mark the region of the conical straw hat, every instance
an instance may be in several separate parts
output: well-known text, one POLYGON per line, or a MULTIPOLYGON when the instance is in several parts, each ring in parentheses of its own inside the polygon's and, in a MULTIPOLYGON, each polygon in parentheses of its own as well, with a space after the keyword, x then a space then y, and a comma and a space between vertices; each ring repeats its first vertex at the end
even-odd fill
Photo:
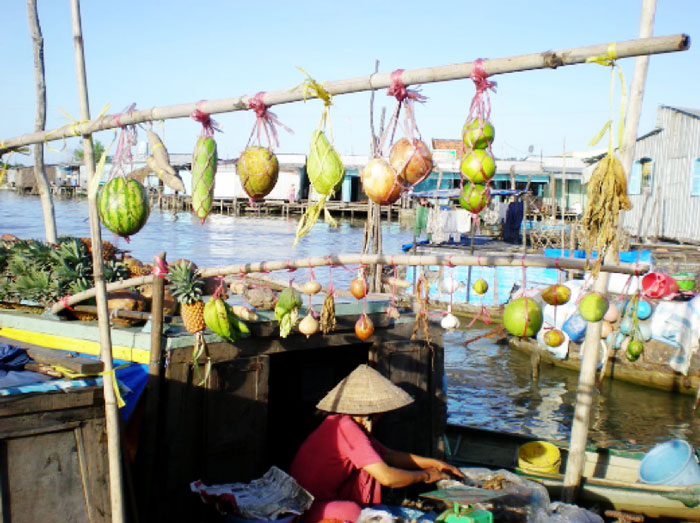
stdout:
POLYGON ((358 367, 327 394, 317 405, 318 409, 330 412, 354 415, 365 415, 390 411, 406 406, 414 401, 410 395, 373 369, 363 363, 358 367))

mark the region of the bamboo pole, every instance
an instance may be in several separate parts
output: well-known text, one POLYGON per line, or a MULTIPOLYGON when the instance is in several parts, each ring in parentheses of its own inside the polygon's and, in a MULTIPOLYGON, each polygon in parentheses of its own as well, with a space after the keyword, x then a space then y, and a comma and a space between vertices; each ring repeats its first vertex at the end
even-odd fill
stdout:
MULTIPOLYGON (((583 271, 589 269, 587 260, 570 258, 554 258, 543 256, 507 254, 496 254, 477 256, 397 255, 353 253, 301 259, 267 261, 200 269, 200 277, 223 276, 233 274, 266 273, 273 271, 324 266, 365 265, 438 266, 486 266, 535 267, 569 269, 583 271)), ((645 264, 628 264, 604 264, 601 270, 614 273, 643 275, 648 271, 649 266, 645 264)), ((66 307, 95 296, 95 289, 89 289, 73 295, 53 305, 49 312, 56 314, 66 307)), ((107 284, 106 289, 112 291, 153 283, 154 275, 146 275, 107 284)))
MULTIPOLYGON (((30 32, 32 36, 34 55, 34 68, 36 100, 35 130, 40 132, 45 129, 46 119, 46 91, 44 57, 44 42, 38 15, 36 0, 27 0, 28 17, 30 32)), ((45 170, 44 155, 44 143, 37 143, 34 147, 34 177, 40 197, 44 222, 45 236, 47 243, 57 243, 57 234, 54 207, 50 184, 45 170)))
MULTIPOLYGON (((93 269, 97 307, 101 352, 104 369, 103 376, 109 471, 111 511, 111 522, 121 523, 125 521, 123 492, 122 456, 119 423, 119 414, 114 387, 115 376, 113 370, 111 337, 105 285, 101 234, 97 203, 96 191, 88 191, 90 229, 92 243, 93 269)), ((90 120, 89 102, 84 53, 79 0, 71 0, 72 25, 81 115, 84 120, 90 120)), ((94 158, 94 151, 90 133, 83 135, 84 162, 90 186, 96 176, 94 158)))
MULTIPOLYGON (((583 348, 583 353, 570 441, 570 445, 562 494, 562 501, 574 504, 581 483, 590 418, 590 411, 596 389, 595 385, 596 369, 602 322, 588 323, 583 348)), ((629 172, 633 160, 647 69, 647 65, 637 62, 631 89, 632 96, 625 120, 625 130, 621 147, 622 161, 625 172, 629 172)), ((640 37, 649 37, 653 32, 656 0, 643 0, 640 27, 640 37)), ((594 291, 606 294, 608 287, 609 275, 607 270, 602 270, 594 283, 594 291)), ((614 262, 609 254, 606 263, 614 262)), ((646 58, 639 58, 636 60, 649 60, 646 58)))
MULTIPOLYGON (((186 118, 196 109, 211 114, 248 110, 248 102, 253 96, 245 95, 231 98, 196 102, 167 106, 154 107, 125 114, 107 115, 97 120, 66 125, 54 130, 23 135, 0 142, 0 154, 19 146, 57 140, 150 121, 178 118, 186 118)), ((485 60, 481 63, 488 76, 522 71, 552 68, 583 63, 590 57, 607 56, 610 42, 594 45, 485 60)), ((690 39, 685 33, 661 37, 614 42, 617 58, 682 51, 689 49, 690 39)), ((405 70, 400 77, 405 85, 423 84, 469 78, 473 69, 473 61, 464 63, 405 70)), ((325 82, 324 87, 332 95, 348 94, 387 88, 391 85, 391 71, 352 78, 325 82)), ((302 101, 304 97, 301 89, 294 87, 281 90, 266 92, 263 97, 263 104, 270 106, 302 101)))

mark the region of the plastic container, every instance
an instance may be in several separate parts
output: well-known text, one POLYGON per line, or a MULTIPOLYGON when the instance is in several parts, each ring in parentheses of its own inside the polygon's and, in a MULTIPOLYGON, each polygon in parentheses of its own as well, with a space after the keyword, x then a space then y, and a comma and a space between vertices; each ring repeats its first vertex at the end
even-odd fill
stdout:
POLYGON ((672 277, 665 273, 653 272, 645 275, 642 279, 642 287, 644 295, 651 298, 658 299, 670 295, 677 294, 679 290, 678 285, 672 277))
POLYGON ((562 330, 569 336, 570 340, 576 343, 580 343, 585 338, 585 334, 588 323, 579 313, 575 313, 567 319, 562 326, 562 330))
POLYGON ((700 485, 700 465, 693 449, 685 440, 675 439, 655 445, 645 456, 640 464, 639 476, 640 482, 658 485, 675 485, 679 486, 700 485))
POLYGON ((559 448, 550 443, 542 441, 533 441, 520 446, 518 450, 518 467, 525 472, 530 472, 550 474, 557 474, 561 463, 561 454, 559 448))
POLYGON ((695 289, 698 274, 690 272, 683 272, 681 273, 675 273, 671 275, 676 282, 678 286, 681 291, 694 291, 695 289))

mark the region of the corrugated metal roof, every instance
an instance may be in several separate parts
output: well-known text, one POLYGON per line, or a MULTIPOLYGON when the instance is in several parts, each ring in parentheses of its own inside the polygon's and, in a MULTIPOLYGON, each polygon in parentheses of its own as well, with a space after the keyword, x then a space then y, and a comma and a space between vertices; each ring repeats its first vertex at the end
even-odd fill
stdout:
POLYGON ((675 107, 671 106, 663 105, 660 107, 683 113, 690 116, 700 119, 700 109, 684 108, 675 107))

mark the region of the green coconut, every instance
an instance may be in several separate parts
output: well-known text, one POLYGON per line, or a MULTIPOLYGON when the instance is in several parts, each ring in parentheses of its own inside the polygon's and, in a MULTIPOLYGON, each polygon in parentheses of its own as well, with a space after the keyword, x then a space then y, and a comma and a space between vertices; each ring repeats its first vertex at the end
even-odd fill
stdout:
POLYGON ((460 168, 465 177, 474 183, 481 184, 487 183, 494 175, 496 169, 495 160, 491 154, 485 149, 475 149, 462 157, 460 168))
POLYGON ((609 307, 609 302, 603 295, 597 292, 591 292, 585 296, 579 303, 578 308, 580 314, 586 321, 593 322, 598 322, 603 318, 609 307))
POLYGON ((464 124, 462 136, 463 141, 466 146, 471 149, 484 149, 491 145, 494 139, 495 131, 493 126, 490 121, 486 120, 473 119, 464 124))
POLYGON ((236 170, 245 191, 253 200, 259 200, 263 198, 271 192, 277 183, 279 172, 279 164, 276 155, 269 149, 259 146, 250 146, 240 156, 236 164, 236 170))
POLYGON ((520 297, 508 303, 505 308, 503 318, 503 324, 506 329, 511 335, 519 337, 530 337, 535 336, 542 326, 543 320, 542 311, 536 301, 530 298, 524 297, 520 297))
POLYGON ((463 187, 462 192, 459 198, 459 202, 462 207, 472 213, 479 213, 487 206, 490 198, 490 192, 487 185, 481 184, 469 183, 463 187))

